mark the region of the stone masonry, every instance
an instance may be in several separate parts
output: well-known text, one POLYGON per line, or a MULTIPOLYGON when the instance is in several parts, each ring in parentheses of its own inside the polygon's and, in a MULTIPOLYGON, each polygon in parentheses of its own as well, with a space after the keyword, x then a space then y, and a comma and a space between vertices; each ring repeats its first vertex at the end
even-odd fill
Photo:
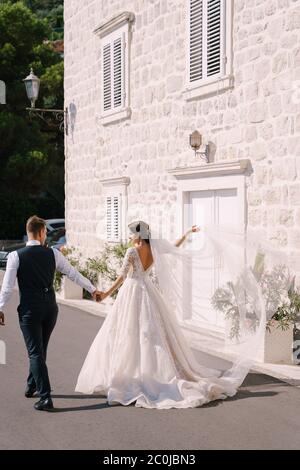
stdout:
POLYGON ((105 231, 105 202, 103 186, 99 181, 107 178, 129 176, 131 180, 128 190, 128 219, 144 216, 144 208, 152 204, 175 216, 177 180, 166 171, 177 166, 200 164, 189 146, 189 134, 196 129, 200 130, 205 140, 213 142, 216 147, 214 161, 250 159, 253 171, 247 179, 247 202, 248 224, 265 232, 266 238, 290 253, 292 266, 300 267, 300 0, 234 0, 233 17, 233 65, 234 87, 226 91, 187 101, 184 95, 186 71, 186 0, 65 0, 65 105, 69 107, 70 119, 70 131, 66 139, 66 214, 68 243, 79 248, 85 256, 95 255, 102 245, 105 231), (130 105, 133 113, 129 119, 103 126, 99 121, 101 102, 100 40, 93 32, 96 27, 122 11, 131 11, 135 16, 132 32, 130 68, 130 105))

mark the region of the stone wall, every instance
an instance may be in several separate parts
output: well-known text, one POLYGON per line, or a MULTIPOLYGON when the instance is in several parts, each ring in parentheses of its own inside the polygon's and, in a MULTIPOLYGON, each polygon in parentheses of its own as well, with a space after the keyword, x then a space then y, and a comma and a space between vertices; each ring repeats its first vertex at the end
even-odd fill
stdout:
POLYGON ((248 224, 264 231, 267 238, 290 252, 292 264, 300 266, 300 98, 296 88, 300 78, 300 2, 289 0, 234 0, 233 39, 233 58, 234 88, 218 95, 206 96, 189 102, 184 97, 186 69, 186 29, 185 16, 186 0, 65 0, 65 104, 70 108, 71 128, 66 141, 66 210, 68 243, 79 247, 87 255, 94 254, 101 246, 105 225, 105 207, 101 179, 120 176, 130 176, 131 182, 128 188, 128 218, 144 215, 144 207, 151 205, 176 215, 176 180, 165 171, 180 165, 194 165, 199 163, 189 147, 189 134, 196 129, 200 130, 206 141, 212 141, 216 147, 214 161, 250 158, 253 170, 247 181, 248 224), (122 122, 103 126, 99 122, 101 98, 99 60, 100 56, 100 41, 92 30, 116 14, 126 10, 135 13, 131 49, 130 96, 132 117, 122 122))

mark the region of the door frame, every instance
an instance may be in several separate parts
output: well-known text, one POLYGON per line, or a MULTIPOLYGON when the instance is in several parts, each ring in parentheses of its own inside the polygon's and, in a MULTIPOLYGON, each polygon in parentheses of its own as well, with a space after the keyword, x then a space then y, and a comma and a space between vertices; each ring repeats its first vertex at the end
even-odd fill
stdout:
POLYGON ((178 213, 177 227, 178 233, 183 233, 186 228, 185 226, 187 218, 190 194, 192 192, 213 191, 229 189, 233 189, 237 191, 238 228, 242 231, 245 231, 247 223, 246 183, 245 175, 231 175, 203 178, 202 176, 179 180, 178 181, 177 197, 179 214, 178 213))
MULTIPOLYGON (((194 223, 202 223, 194 220, 192 215, 193 211, 192 204, 193 204, 192 199, 193 196, 203 195, 210 199, 212 203, 210 207, 213 215, 212 224, 218 224, 216 219, 219 215, 219 208, 218 199, 222 191, 223 195, 226 191, 230 191, 232 196, 234 196, 234 207, 236 207, 238 200, 237 187, 232 188, 210 190, 203 190, 191 191, 187 193, 189 202, 191 206, 189 208, 188 214, 185 214, 188 223, 184 223, 184 231, 194 223)), ((220 260, 216 253, 211 259, 211 267, 213 271, 211 279, 211 287, 214 292, 219 285, 220 277, 220 272, 218 268, 220 260)), ((225 326, 225 320, 223 315, 218 312, 208 303, 205 307, 206 313, 211 317, 215 316, 215 322, 212 323, 212 327, 215 328, 225 326), (219 320, 223 318, 223 322, 219 320)), ((192 311, 187 315, 182 320, 189 321, 193 324, 197 323, 192 317, 192 311)), ((236 224, 234 224, 234 231, 236 228, 236 224)), ((193 237, 189 240, 192 241, 193 237)))
MULTIPOLYGON (((234 161, 222 162, 203 165, 196 167, 179 167, 168 170, 168 173, 174 176, 177 180, 177 214, 176 229, 179 236, 184 232, 186 217, 188 213, 188 208, 190 193, 194 191, 213 191, 227 189, 235 189, 237 192, 238 228, 240 231, 246 233, 247 225, 247 187, 246 183, 247 179, 252 170, 249 160, 236 160, 234 161)), ((204 333, 201 327, 197 328, 186 319, 182 318, 180 324, 184 327, 195 332, 198 328, 200 333, 204 333)), ((219 328, 212 327, 211 331, 218 335, 222 334, 219 328)))

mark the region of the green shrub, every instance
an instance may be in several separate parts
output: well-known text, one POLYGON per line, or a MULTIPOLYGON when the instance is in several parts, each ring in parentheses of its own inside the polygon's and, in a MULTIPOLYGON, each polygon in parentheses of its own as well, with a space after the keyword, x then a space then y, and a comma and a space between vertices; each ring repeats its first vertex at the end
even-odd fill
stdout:
MULTIPOLYGON (((93 285, 97 284, 99 277, 104 284, 112 283, 116 280, 123 261, 124 256, 130 244, 121 243, 121 244, 111 246, 106 244, 102 252, 98 257, 90 258, 83 262, 81 261, 82 257, 82 253, 77 253, 75 249, 70 247, 64 250, 64 254, 71 264, 73 266, 85 277, 89 279, 93 285)), ((54 287, 56 291, 60 291, 63 275, 56 270, 54 282, 54 287)), ((85 291, 84 292, 83 297, 87 299, 91 299, 91 294, 85 291)), ((116 290, 112 296, 114 299, 117 294, 116 290)))

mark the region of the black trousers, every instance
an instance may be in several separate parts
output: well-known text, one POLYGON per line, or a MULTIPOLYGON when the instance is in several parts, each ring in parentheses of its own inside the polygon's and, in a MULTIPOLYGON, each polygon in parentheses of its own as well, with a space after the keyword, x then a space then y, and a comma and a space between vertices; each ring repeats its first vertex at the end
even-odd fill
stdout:
POLYGON ((38 300, 36 298, 34 302, 21 301, 18 308, 19 322, 27 350, 30 364, 27 382, 30 387, 35 387, 38 393, 41 398, 48 398, 51 394, 51 389, 46 362, 47 352, 47 348, 51 334, 55 326, 58 313, 58 308, 55 299, 52 295, 49 298, 46 294, 38 300))

